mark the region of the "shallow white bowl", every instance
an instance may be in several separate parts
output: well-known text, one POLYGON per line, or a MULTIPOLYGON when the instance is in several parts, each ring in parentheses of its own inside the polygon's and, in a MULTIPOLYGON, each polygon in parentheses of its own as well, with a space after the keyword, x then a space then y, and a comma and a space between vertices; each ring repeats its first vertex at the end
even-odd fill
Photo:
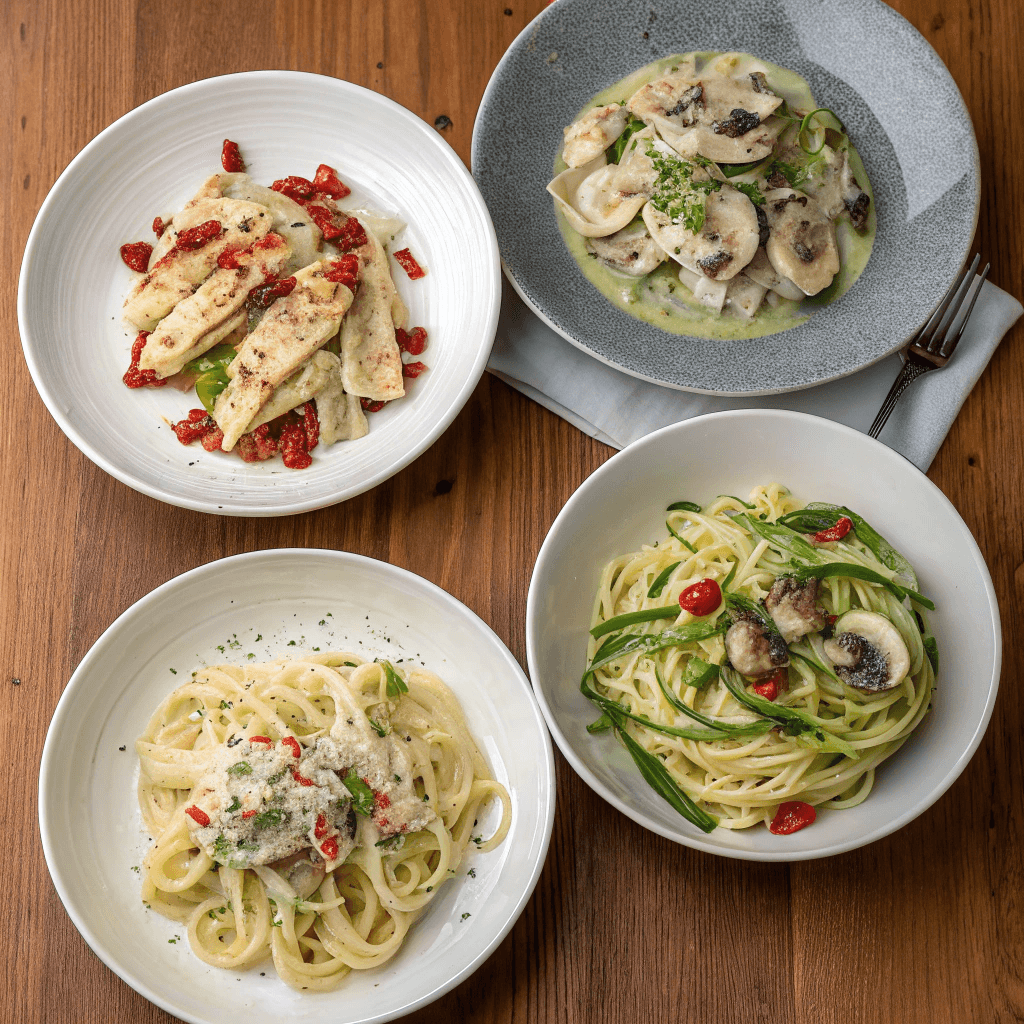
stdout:
POLYGON ((344 81, 300 72, 262 71, 207 79, 164 94, 126 114, 91 141, 59 177, 40 210, 26 246, 18 297, 19 324, 28 368, 45 404, 67 437, 94 463, 132 488, 173 505, 223 515, 269 516, 295 513, 343 501, 384 481, 425 451, 456 417, 481 376, 494 336, 501 294, 498 252, 493 227, 479 191, 461 160, 434 129, 389 98, 344 81), (393 264, 399 289, 409 308, 412 323, 428 329, 427 373, 407 383, 407 396, 370 415, 370 433, 363 438, 317 449, 310 469, 288 471, 278 458, 255 464, 179 443, 167 425, 198 405, 197 397, 166 388, 129 391, 122 383, 135 333, 121 322, 121 305, 134 277, 118 256, 125 241, 153 240, 152 219, 178 210, 207 176, 220 171, 220 147, 226 137, 238 142, 252 176, 263 185, 290 174, 311 177, 321 161, 335 167, 358 205, 396 214, 409 225, 392 247, 409 246, 429 273, 412 282, 393 264))
POLYGON ((205 1024, 245 1018, 253 1024, 331 1020, 340 1024, 389 1020, 432 1001, 469 976, 497 947, 520 914, 539 877, 551 835, 555 794, 552 747, 525 674, 497 636, 469 609, 432 584, 404 570, 365 557, 326 550, 285 549, 224 558, 170 580, 131 607, 100 637, 73 674, 53 716, 42 755, 39 797, 40 827, 46 861, 58 893, 78 930, 103 961, 140 994, 184 1020, 205 1024), (142 907, 138 867, 147 847, 137 804, 138 762, 132 746, 159 702, 198 665, 266 658, 316 647, 422 661, 458 695, 471 729, 496 778, 510 790, 513 807, 511 832, 492 853, 470 853, 460 870, 413 926, 400 952, 381 969, 352 973, 333 994, 296 992, 283 983, 269 962, 240 973, 209 967, 191 953, 184 927, 142 907))
POLYGON ((674 841, 715 854, 749 860, 790 861, 827 856, 857 848, 895 831, 932 805, 958 777, 981 741, 996 698, 1001 659, 999 611, 987 567, 972 535, 950 502, 919 470, 881 443, 833 422, 793 411, 747 410, 706 415, 666 427, 638 441, 605 463, 570 498, 553 524, 539 554, 529 591, 526 634, 530 674, 546 720, 562 753, 593 790, 639 824, 674 841), (775 481, 786 485, 800 500, 842 503, 860 513, 913 563, 923 591, 938 607, 928 618, 938 642, 941 659, 934 708, 900 751, 878 769, 873 792, 863 804, 848 810, 822 810, 815 825, 788 836, 776 836, 759 827, 736 832, 718 828, 708 836, 687 822, 645 784, 624 748, 609 734, 590 736, 585 729, 599 714, 578 690, 586 663, 587 633, 601 570, 613 557, 664 536, 665 507, 677 499, 705 502, 722 493, 745 496, 754 486, 775 481))

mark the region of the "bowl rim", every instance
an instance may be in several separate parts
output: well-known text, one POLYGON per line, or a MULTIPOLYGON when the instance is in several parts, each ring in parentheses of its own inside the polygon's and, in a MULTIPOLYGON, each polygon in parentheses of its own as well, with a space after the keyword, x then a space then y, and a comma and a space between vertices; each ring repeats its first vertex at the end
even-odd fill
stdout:
POLYGON ((371 489, 400 472, 431 447, 461 411, 482 377, 496 333, 501 299, 500 255, 493 223, 477 183, 457 153, 427 122, 388 96, 343 79, 308 72, 285 70, 258 70, 203 78, 164 92, 130 109, 100 131, 74 156, 49 189, 35 217, 27 239, 20 268, 17 298, 17 318, 23 353, 32 380, 43 403, 66 437, 95 465, 133 490, 174 506, 215 515, 259 517, 291 515, 334 505, 371 489), (405 452, 354 486, 342 487, 333 494, 294 500, 269 509, 257 504, 209 501, 185 496, 144 481, 114 464, 88 441, 72 422, 71 408, 63 409, 48 385, 36 357, 27 290, 36 251, 47 228, 50 213, 68 179, 103 146, 108 136, 139 119, 148 117, 165 106, 220 83, 247 79, 270 86, 291 81, 307 85, 349 91, 357 98, 381 104, 394 115, 416 124, 437 148, 437 152, 462 183, 481 220, 490 257, 481 269, 490 270, 488 317, 480 338, 491 338, 490 344, 481 345, 466 379, 428 430, 412 435, 415 441, 405 452))
MULTIPOLYGON (((805 390, 839 380, 867 369, 901 349, 930 318, 930 311, 899 341, 863 364, 810 382, 789 386, 735 390, 712 389, 691 384, 681 384, 652 376, 617 362, 585 344, 586 324, 575 333, 553 320, 535 303, 506 260, 501 258, 502 273, 526 307, 548 327, 583 353, 610 367, 635 378, 673 390, 728 398, 761 397, 778 395, 805 390)), ((873 0, 881 14, 910 29, 927 53, 944 68, 953 87, 963 117, 969 129, 974 182, 971 240, 966 246, 949 281, 952 281, 969 260, 980 217, 982 168, 976 130, 968 107, 961 90, 945 62, 931 43, 906 17, 881 0, 873 0)), ((471 157, 475 158, 478 151, 478 129, 481 123, 480 112, 485 112, 499 88, 499 79, 512 63, 522 43, 530 44, 542 20, 551 14, 550 4, 535 15, 510 43, 492 73, 480 101, 472 135, 471 157)), ((698 336, 678 335, 682 339, 700 344, 709 340, 698 336)), ((587 287, 597 290, 590 282, 583 279, 587 287)), ((765 336, 773 337, 786 331, 780 331, 765 336)))
POLYGON ((144 978, 135 976, 121 966, 116 955, 101 941, 78 905, 62 872, 49 813, 56 769, 55 743, 79 691, 95 662, 117 641, 121 629, 143 614, 170 591, 216 573, 223 568, 288 558, 319 558, 374 569, 423 589, 430 598, 453 611, 495 645, 503 667, 520 685, 532 711, 541 745, 547 756, 537 765, 547 802, 538 815, 539 846, 526 886, 506 907, 503 920, 491 940, 481 947, 460 971, 396 1011, 362 1018, 362 1024, 373 1024, 406 1015, 435 1001, 474 974, 509 934, 531 898, 546 862, 553 829, 557 790, 554 756, 551 739, 526 673, 495 631, 465 604, 426 578, 396 565, 366 556, 334 549, 312 548, 273 548, 227 556, 176 575, 128 606, 98 637, 80 661, 64 689, 52 715, 40 757, 37 820, 47 870, 61 903, 81 937, 112 972, 147 1000, 167 1012, 195 1024, 207 1024, 207 1019, 187 1014, 155 993, 144 978))
POLYGON ((526 645, 529 670, 536 698, 558 748, 574 770, 595 793, 639 825, 674 842, 703 852, 734 859, 767 862, 785 862, 811 860, 832 856, 863 847, 898 830, 935 804, 959 777, 979 747, 992 716, 1000 678, 1002 658, 1001 620, 996 595, 986 561, 970 529, 946 495, 921 471, 898 452, 848 426, 802 412, 768 409, 742 409, 714 412, 670 424, 642 437, 608 459, 577 488, 554 520, 539 551, 528 592, 526 618, 526 645), (817 850, 799 851, 762 851, 739 848, 723 848, 709 843, 702 832, 691 826, 692 834, 670 829, 619 798, 587 767, 559 726, 555 713, 547 698, 544 675, 537 648, 541 598, 540 590, 558 533, 569 528, 577 512, 586 502, 594 482, 647 446, 656 444, 665 436, 694 429, 709 421, 749 418, 802 423, 815 430, 831 429, 875 447, 876 454, 905 464, 904 469, 917 475, 932 493, 953 512, 962 529, 966 548, 977 566, 987 599, 988 621, 991 625, 994 655, 985 706, 970 741, 921 802, 858 837, 817 850))

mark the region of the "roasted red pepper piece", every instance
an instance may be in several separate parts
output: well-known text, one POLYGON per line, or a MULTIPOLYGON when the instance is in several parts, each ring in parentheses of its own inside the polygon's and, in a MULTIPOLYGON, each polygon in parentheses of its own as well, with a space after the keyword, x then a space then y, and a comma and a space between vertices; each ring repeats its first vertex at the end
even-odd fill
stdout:
POLYGON ((250 743, 262 743, 272 747, 272 740, 268 737, 259 735, 255 736, 249 738, 250 743))
POLYGON ((162 237, 163 233, 169 225, 169 223, 164 221, 161 217, 157 216, 152 223, 152 230, 158 238, 162 237))
POLYGON ((204 437, 216 428, 216 423, 208 414, 205 409, 193 409, 188 414, 187 418, 171 425, 172 430, 182 444, 188 445, 204 437))
POLYGON ((412 379, 416 378, 429 368, 424 363, 417 361, 403 364, 402 369, 403 376, 412 379))
POLYGON ((352 191, 339 179, 336 170, 325 164, 319 164, 312 183, 318 192, 324 193, 336 199, 348 196, 352 191))
POLYGON ((753 685, 753 691, 766 700, 775 701, 780 691, 788 689, 788 669, 780 668, 770 676, 753 685))
POLYGON ((203 448, 208 452, 222 451, 223 431, 215 425, 212 430, 202 437, 201 442, 203 448))
POLYGON ((285 466, 291 469, 304 469, 311 465, 312 459, 308 452, 305 428, 301 422, 292 421, 285 424, 281 431, 280 442, 280 448, 285 466))
POLYGON ((326 816, 322 813, 317 816, 315 824, 314 833, 315 838, 319 840, 326 836, 329 830, 329 825, 326 816))
POLYGON ((222 148, 221 160, 224 171, 231 173, 240 172, 244 172, 246 168, 240 153, 239 147, 235 142, 225 139, 222 148))
POLYGON ((284 297, 291 293, 297 284, 296 277, 292 277, 271 281, 252 289, 247 298, 247 304, 255 308, 268 308, 278 298, 284 297))
POLYGON ((178 233, 176 237, 174 246, 168 255, 176 251, 195 251, 220 235, 224 229, 219 221, 212 219, 178 233))
POLYGON ((141 273, 145 273, 154 247, 146 242, 140 241, 133 243, 126 243, 120 247, 120 255, 122 260, 131 270, 141 273))
POLYGON ((336 840, 332 837, 325 840, 320 847, 320 851, 327 861, 332 861, 337 857, 338 851, 338 845, 336 840))
POLYGON ((791 834, 813 823, 816 819, 816 812, 813 806, 801 801, 783 802, 779 807, 776 814, 768 827, 773 834, 780 835, 791 834))
POLYGON ((293 770, 292 775, 293 779, 302 786, 307 787, 311 787, 315 785, 314 781, 301 775, 298 770, 293 770))
POLYGON ((309 401, 304 404, 302 411, 303 419, 303 426, 306 438, 306 446, 307 452, 311 451, 317 446, 320 433, 320 425, 315 405, 313 401, 309 401))
POLYGON ((329 281, 343 284, 351 290, 355 290, 358 279, 360 264, 359 258, 352 254, 346 254, 328 263, 325 268, 324 277, 329 281))
POLYGON ((405 271, 411 280, 415 280, 424 277, 426 272, 412 255, 409 248, 405 248, 394 253, 394 258, 405 271))
POLYGON ((298 760, 301 756, 301 748, 298 741, 295 737, 287 736, 281 739, 280 744, 290 749, 294 757, 298 760))
POLYGON ((705 578, 683 590, 679 598, 680 608, 698 617, 710 614, 720 606, 722 599, 720 586, 714 579, 705 578))
POLYGON ((407 332, 401 328, 396 328, 396 341, 400 349, 413 355, 420 355, 425 350, 427 339, 427 331, 421 327, 416 327, 411 332, 407 332))
POLYGON ((293 199, 301 205, 313 198, 316 191, 314 184, 307 179, 297 176, 290 176, 274 181, 270 187, 274 190, 293 199))
POLYGON ((381 410, 387 403, 384 401, 373 400, 362 396, 360 403, 363 410, 367 412, 376 412, 381 410))
POLYGON ((210 819, 207 813, 194 804, 185 809, 185 813, 189 816, 201 827, 207 827, 210 823, 210 819))
POLYGON ((852 520, 848 517, 844 516, 838 520, 836 524, 832 527, 815 533, 812 538, 813 542, 818 544, 833 542, 840 540, 848 534, 853 526, 852 520))
POLYGON ((279 450, 278 442, 270 433, 270 424, 263 424, 239 438, 236 448, 243 461, 250 462, 264 461, 274 456, 279 450))
POLYGON ((130 366, 123 376, 123 383, 129 388, 135 389, 145 387, 161 387, 167 385, 167 380, 158 378, 155 371, 151 369, 143 370, 139 368, 140 358, 150 332, 142 331, 137 336, 131 350, 131 361, 130 366))

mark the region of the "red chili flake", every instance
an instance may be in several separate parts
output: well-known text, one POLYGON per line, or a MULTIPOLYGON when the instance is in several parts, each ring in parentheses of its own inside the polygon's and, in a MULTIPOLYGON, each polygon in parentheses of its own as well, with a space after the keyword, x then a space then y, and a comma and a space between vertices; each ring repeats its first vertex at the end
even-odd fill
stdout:
POLYGON ((376 412, 382 410, 387 403, 386 401, 380 401, 362 397, 360 403, 363 410, 367 412, 376 412))
POLYGON ((207 827, 210 823, 210 818, 207 813, 197 806, 193 805, 185 808, 185 813, 191 817, 200 827, 207 827))
POLYGON ((262 424, 250 432, 241 436, 238 441, 235 449, 245 462, 255 462, 264 461, 274 456, 279 449, 277 440, 270 434, 270 424, 262 424))
POLYGON ((773 834, 780 835, 790 834, 814 823, 816 819, 816 812, 813 806, 801 801, 788 801, 780 805, 774 818, 768 827, 773 834))
POLYGON ((826 615, 827 620, 830 625, 834 625, 838 619, 838 615, 826 615))
POLYGON ((171 429, 182 444, 188 445, 202 438, 216 428, 216 424, 204 409, 193 409, 188 414, 187 418, 171 425, 171 429))
POLYGON ((290 176, 274 181, 270 188, 293 199, 301 205, 313 198, 316 190, 312 182, 307 179, 297 176, 290 176))
POLYGON ((336 840, 332 837, 325 840, 320 846, 320 851, 327 861, 333 861, 337 856, 338 852, 338 845, 336 840))
POLYGON ((311 451, 317 446, 320 433, 320 425, 315 405, 313 401, 307 401, 303 407, 303 425, 306 437, 307 451, 311 451))
POLYGON ((260 735, 258 736, 253 736, 249 738, 249 743, 262 743, 272 747, 273 743, 272 740, 268 737, 260 735))
POLYGON ((297 285, 296 277, 292 277, 271 281, 251 289, 247 298, 247 304, 255 308, 268 308, 278 298, 287 296, 297 285))
POLYGON ((419 279, 425 276, 426 272, 412 255, 409 248, 405 248, 394 253, 394 258, 405 271, 411 280, 419 279))
POLYGON ((329 830, 329 825, 326 816, 322 813, 317 816, 315 824, 314 835, 317 840, 324 838, 327 834, 329 830))
POLYGON ((230 173, 239 172, 244 172, 246 168, 240 153, 239 147, 235 142, 225 139, 223 143, 221 158, 222 166, 225 171, 230 173))
POLYGON ((390 823, 388 818, 384 817, 380 817, 376 819, 376 823, 381 830, 388 827, 390 823))
POLYGON ((820 544, 838 541, 847 535, 853 527, 853 521, 848 517, 844 516, 838 520, 834 526, 816 533, 812 537, 813 542, 820 544))
POLYGON ((152 223, 152 230, 159 239, 163 234, 169 225, 169 222, 165 222, 161 217, 157 216, 152 223))
POLYGON ((402 369, 403 376, 412 379, 416 378, 429 368, 424 363, 417 361, 403 364, 402 369))
POLYGON ((120 255, 122 260, 131 270, 141 273, 145 273, 154 247, 147 242, 140 241, 133 243, 126 243, 120 247, 120 255))
POLYGON ((241 816, 244 819, 248 819, 256 815, 257 811, 255 810, 249 810, 243 812, 241 816))
POLYGON ((299 743, 295 737, 287 736, 280 740, 281 745, 288 747, 296 759, 301 758, 301 748, 299 743))
POLYGON ((380 792, 374 792, 374 800, 376 808, 382 810, 389 808, 391 804, 390 798, 387 794, 380 792))
POLYGON ((208 452, 213 452, 222 450, 222 444, 224 436, 223 432, 220 428, 215 426, 213 430, 206 434, 201 440, 202 447, 208 452))
POLYGON ((351 290, 355 290, 358 279, 360 264, 359 258, 351 253, 327 263, 324 275, 325 279, 332 282, 343 284, 351 290))
POLYGON ((698 617, 710 614, 720 606, 722 599, 720 586, 714 579, 705 578, 683 590, 679 598, 680 607, 698 617))
POLYGON ((401 328, 396 328, 396 341, 400 350, 407 352, 413 355, 420 355, 424 351, 427 341, 427 331, 421 327, 416 327, 411 332, 407 332, 401 328))
POLYGON ((302 786, 309 787, 316 785, 314 781, 301 775, 298 770, 293 770, 292 775, 293 779, 302 786))
POLYGON ((336 170, 325 164, 319 164, 312 183, 317 190, 335 198, 344 198, 352 192, 338 177, 336 170))
POLYGON ((332 242, 341 250, 347 252, 367 244, 368 239, 364 230, 357 218, 351 217, 342 220, 339 214, 332 214, 323 207, 311 204, 307 208, 307 212, 324 234, 325 238, 332 242))
POLYGON ((132 346, 130 366, 123 376, 123 382, 128 388, 135 389, 145 387, 161 387, 166 385, 168 381, 157 377, 153 369, 141 370, 139 364, 143 350, 150 332, 142 331, 137 336, 132 346))
POLYGON ((311 465, 312 459, 308 452, 305 428, 301 422, 289 422, 282 429, 280 439, 280 448, 285 466, 291 469, 304 469, 311 465))

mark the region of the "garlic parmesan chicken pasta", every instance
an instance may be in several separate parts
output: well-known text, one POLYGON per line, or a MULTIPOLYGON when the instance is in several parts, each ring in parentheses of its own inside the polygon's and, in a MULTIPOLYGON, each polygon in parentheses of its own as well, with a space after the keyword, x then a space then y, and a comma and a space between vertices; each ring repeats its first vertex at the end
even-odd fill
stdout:
POLYGON ((667 57, 643 68, 596 96, 566 130, 549 186, 565 242, 588 279, 619 308, 669 332, 715 337, 755 336, 787 328, 805 320, 813 305, 831 301, 848 289, 867 263, 874 234, 874 210, 864 168, 838 116, 816 104, 806 81, 794 73, 746 54, 697 52, 667 57))
MULTIPOLYGON (((142 241, 121 246, 122 261, 138 274, 123 305, 124 320, 138 332, 123 381, 130 388, 173 386, 182 391, 194 389, 202 405, 171 426, 182 445, 200 441, 207 451, 237 452, 246 462, 264 461, 280 453, 287 468, 307 468, 314 446, 361 438, 369 431, 365 413, 405 395, 405 378, 416 377, 427 368, 421 361, 403 361, 403 353, 421 354, 428 338, 422 326, 407 331, 408 313, 393 280, 387 247, 405 226, 398 218, 339 204, 352 193, 329 165, 321 164, 312 180, 292 175, 264 187, 247 174, 237 146, 226 139, 222 156, 223 173, 212 175, 174 217, 154 219, 155 247, 142 241)), ((426 274, 406 247, 392 254, 412 281, 426 274)))
POLYGON ((502 842, 510 826, 511 805, 507 790, 493 779, 467 727, 457 699, 438 677, 422 669, 403 670, 385 661, 365 662, 354 654, 335 653, 261 663, 200 669, 161 704, 135 745, 140 761, 139 799, 143 822, 154 841, 144 861, 142 898, 154 911, 186 924, 192 950, 207 964, 236 971, 271 957, 280 977, 297 989, 331 990, 350 972, 380 966, 396 955, 412 923, 458 868, 469 845, 486 852, 502 842), (490 836, 481 835, 482 819, 492 799, 500 805, 500 821, 490 836))
POLYGON ((708 833, 717 826, 738 830, 764 822, 774 834, 789 834, 815 822, 816 807, 849 808, 868 798, 878 766, 904 743, 929 710, 939 661, 937 646, 923 615, 935 605, 920 593, 912 565, 852 509, 827 503, 798 504, 785 488, 776 484, 755 488, 747 501, 723 495, 703 507, 685 500, 668 507, 667 538, 614 559, 604 570, 595 603, 588 662, 580 689, 602 714, 588 731, 616 733, 648 783, 683 816, 708 833))

